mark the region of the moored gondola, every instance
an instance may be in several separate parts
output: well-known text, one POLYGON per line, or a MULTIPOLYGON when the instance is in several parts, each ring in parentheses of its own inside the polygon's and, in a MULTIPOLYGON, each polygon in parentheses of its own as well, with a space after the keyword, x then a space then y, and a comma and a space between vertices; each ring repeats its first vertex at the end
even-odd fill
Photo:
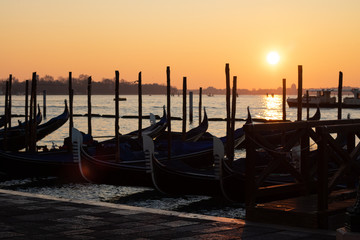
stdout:
POLYGON ((15 177, 31 177, 50 176, 54 176, 59 177, 63 179, 75 181, 81 181, 82 179, 78 167, 78 163, 74 161, 71 153, 66 149, 55 149, 50 151, 28 152, 11 152, 0 150, 0 171, 10 176, 15 177))
MULTIPOLYGON (((141 133, 144 134, 145 134, 153 138, 155 138, 162 134, 165 130, 167 126, 167 118, 165 108, 165 106, 163 106, 163 115, 159 121, 157 122, 153 122, 150 126, 143 129, 141 129, 141 133)), ((139 133, 139 130, 138 130, 128 133, 124 135, 129 136, 137 137, 139 133)), ((152 116, 151 113, 150 116, 152 116)), ((155 121, 154 119, 153 121, 155 121)))
MULTIPOLYGON (((152 184, 149 172, 149 167, 146 163, 142 140, 126 136, 120 136, 119 153, 119 158, 116 157, 116 146, 113 141, 107 141, 99 143, 94 141, 92 144, 79 144, 80 140, 76 138, 82 137, 78 130, 74 129, 77 134, 73 135, 73 143, 74 155, 79 162, 79 167, 84 178, 90 182, 114 184, 119 185, 143 185, 147 186, 152 184)), ((180 160, 197 161, 204 161, 212 155, 212 143, 208 139, 196 142, 184 141, 175 137, 172 141, 172 157, 180 160)), ((156 139, 157 147, 157 155, 162 159, 168 157, 167 141, 163 139, 156 139)), ((195 135, 203 135, 207 128, 200 124, 200 130, 195 135)), ((207 122, 206 115, 203 122, 207 122)), ((150 137, 145 134, 143 136, 150 137)))
MULTIPOLYGON (((8 131, 7 135, 0 135, 0 148, 3 149, 6 147, 6 150, 11 151, 17 151, 25 148, 27 144, 26 139, 26 128, 22 127, 18 127, 8 131)), ((58 116, 51 119, 45 123, 37 126, 36 131, 36 141, 38 141, 55 131, 65 124, 69 117, 69 113, 66 101, 65 102, 65 108, 62 114, 58 115, 58 116)))
MULTIPOLYGON (((57 176, 65 179, 78 180, 82 180, 78 167, 78 163, 73 160, 72 154, 69 150, 68 142, 64 141, 64 145, 62 147, 48 150, 47 147, 39 147, 35 152, 31 151, 27 152, 23 151, 10 151, 0 150, 0 171, 10 176, 23 177, 53 176, 57 176)), ((68 118, 68 110, 65 102, 65 109, 63 113, 58 116, 51 119, 46 123, 37 127, 38 140, 53 132, 64 124, 68 118)), ((12 141, 15 146, 9 147, 13 149, 20 149, 25 147, 25 141, 24 136, 25 132, 19 130, 20 135, 15 138, 9 138, 8 140, 12 141)))
POLYGON ((163 193, 170 194, 195 194, 216 195, 221 194, 219 180, 216 175, 213 167, 206 169, 194 168, 176 158, 167 159, 158 159, 154 153, 154 144, 151 138, 144 136, 144 143, 148 163, 149 162, 152 181, 157 190, 163 193))
POLYGON ((73 157, 75 161, 78 161, 78 167, 83 178, 87 181, 93 183, 136 186, 150 186, 151 182, 150 175, 147 174, 147 169, 144 161, 127 161, 117 162, 114 153, 111 154, 111 157, 107 157, 104 159, 97 158, 91 155, 85 145, 83 139, 83 135, 74 127, 72 140, 73 148, 73 157))
MULTIPOLYGON (((26 122, 20 122, 22 121, 18 120, 18 125, 6 129, 7 133, 7 134, 11 135, 11 132, 17 130, 22 129, 26 129, 24 128, 29 127, 29 122, 25 121, 26 122)), ((38 106, 38 110, 36 118, 36 122, 38 126, 42 121, 42 115, 39 104, 38 106)), ((0 132, 0 136, 5 134, 5 129, 1 129, 0 132)), ((1 121, 2 117, 0 120, 1 121)))

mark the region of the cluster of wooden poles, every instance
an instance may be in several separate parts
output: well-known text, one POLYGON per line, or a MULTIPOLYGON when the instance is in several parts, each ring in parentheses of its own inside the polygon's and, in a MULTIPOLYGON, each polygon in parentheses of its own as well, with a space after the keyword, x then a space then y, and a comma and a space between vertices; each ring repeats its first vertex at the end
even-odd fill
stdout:
MULTIPOLYGON (((25 127, 26 135, 25 133, 26 143, 26 150, 34 152, 36 149, 36 138, 37 130, 36 132, 37 123, 36 119, 37 111, 37 89, 36 72, 34 72, 32 76, 31 90, 30 95, 30 114, 29 111, 29 98, 28 100, 29 92, 29 82, 30 81, 26 80, 25 91, 25 127)), ((12 83, 12 74, 10 74, 9 79, 6 83, 5 96, 5 113, 4 138, 4 145, 3 147, 6 151, 7 147, 7 143, 8 131, 11 127, 11 119, 12 97, 11 93, 12 83)))
MULTIPOLYGON (((35 71, 32 75, 31 86, 30 113, 29 115, 29 101, 28 97, 29 87, 29 80, 26 80, 25 99, 25 122, 30 122, 27 132, 26 137, 29 137, 27 150, 34 151, 36 150, 36 132, 37 122, 35 121, 37 113, 37 76, 35 71)), ((6 119, 5 132, 5 139, 7 130, 7 129, 11 127, 11 105, 12 101, 11 97, 12 75, 10 73, 9 79, 6 83, 5 106, 5 115, 6 119)), ((115 71, 115 138, 118 143, 119 140, 119 82, 120 76, 119 71, 115 71)), ((69 102, 69 137, 72 138, 73 118, 73 101, 74 91, 72 85, 72 72, 69 72, 69 82, 68 86, 69 102)), ((138 82, 138 134, 141 138, 142 120, 142 73, 139 71, 137 83, 138 82)), ((91 75, 88 79, 87 91, 88 119, 88 134, 92 136, 92 110, 91 102, 92 92, 92 79, 91 75)), ((171 108, 170 95, 171 97, 170 88, 171 90, 170 81, 170 67, 167 67, 166 73, 167 75, 167 120, 169 135, 171 132, 171 108)), ((183 124, 182 129, 183 137, 185 140, 186 126, 186 103, 187 81, 186 76, 183 79, 183 124)), ((202 95, 202 88, 200 88, 199 107, 199 124, 201 121, 202 95)), ((191 107, 190 112, 190 122, 192 122, 193 115, 192 112, 192 91, 189 97, 191 97, 190 102, 191 107)), ((46 114, 46 89, 43 93, 44 109, 44 114, 46 114)))
MULTIPOLYGON (((31 87, 30 114, 28 112, 29 107, 28 102, 29 80, 26 80, 25 99, 25 122, 29 122, 29 126, 27 130, 29 139, 28 149, 35 152, 36 144, 36 130, 37 100, 36 96, 37 90, 37 76, 35 71, 32 75, 31 87)), ((228 62, 225 67, 226 81, 226 109, 227 115, 226 132, 229 142, 234 138, 233 133, 235 129, 236 97, 237 97, 237 76, 233 76, 233 91, 230 95, 230 71, 228 62), (232 94, 232 103, 229 101, 232 94)), ((11 96, 12 76, 10 73, 9 79, 6 83, 5 106, 5 118, 6 116, 5 133, 11 126, 11 96)), ((120 79, 119 71, 115 71, 115 137, 118 142, 119 136, 119 77, 120 79)), ((170 143, 171 141, 171 98, 170 67, 166 67, 167 87, 167 111, 168 137, 170 143)), ((138 78, 138 130, 139 137, 141 137, 142 121, 142 73, 139 71, 138 78)), ((69 122, 69 137, 72 138, 73 118, 73 99, 74 91, 72 87, 72 72, 69 72, 69 86, 68 90, 69 98, 69 109, 70 115, 69 122)), ((301 64, 298 67, 298 103, 297 120, 300 121, 302 117, 302 91, 303 81, 302 76, 303 70, 301 64)), ((187 78, 183 76, 183 98, 182 135, 185 140, 187 113, 186 115, 187 82, 187 78)), ((92 135, 91 112, 91 85, 92 79, 90 75, 88 79, 88 115, 88 134, 92 135)), ((338 104, 338 119, 341 119, 342 89, 342 83, 343 75, 341 71, 339 74, 338 104)), ((286 121, 286 79, 283 79, 283 102, 282 106, 283 116, 283 120, 286 121)), ((202 102, 202 89, 200 86, 199 95, 199 124, 203 115, 201 114, 202 102)), ((192 91, 190 97, 190 104, 189 111, 190 122, 192 122, 192 91)), ((44 118, 46 118, 46 108, 45 106, 46 92, 44 89, 44 118)), ((307 107, 307 116, 309 116, 309 107, 307 107)), ((229 151, 228 156, 234 156, 229 151)), ((232 149, 230 145, 227 149, 232 149)), ((5 134, 5 139, 7 134, 5 134)))

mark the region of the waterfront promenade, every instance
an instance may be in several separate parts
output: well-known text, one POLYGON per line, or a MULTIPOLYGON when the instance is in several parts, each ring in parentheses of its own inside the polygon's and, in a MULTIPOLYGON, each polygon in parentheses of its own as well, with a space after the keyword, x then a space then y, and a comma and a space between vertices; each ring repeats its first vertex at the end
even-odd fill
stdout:
POLYGON ((62 199, 48 196, 0 189, 0 239, 121 239, 238 239, 250 239, 254 240, 261 239, 291 240, 304 239, 321 239, 325 240, 336 239, 336 231, 317 230, 251 223, 241 220, 167 211, 100 202, 62 199))

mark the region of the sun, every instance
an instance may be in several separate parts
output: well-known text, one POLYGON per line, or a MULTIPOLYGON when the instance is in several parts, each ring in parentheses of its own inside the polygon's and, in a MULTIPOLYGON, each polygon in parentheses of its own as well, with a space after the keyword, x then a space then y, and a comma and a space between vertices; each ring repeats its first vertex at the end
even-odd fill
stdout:
POLYGON ((268 63, 274 65, 278 63, 280 59, 280 58, 279 54, 275 51, 271 51, 273 52, 269 52, 267 56, 267 59, 268 63))

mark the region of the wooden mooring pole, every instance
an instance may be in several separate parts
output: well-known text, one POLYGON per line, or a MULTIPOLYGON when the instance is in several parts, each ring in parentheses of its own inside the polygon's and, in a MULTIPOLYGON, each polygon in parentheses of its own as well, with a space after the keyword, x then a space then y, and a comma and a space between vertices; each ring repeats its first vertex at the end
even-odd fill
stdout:
POLYGON ((138 74, 138 137, 141 138, 142 136, 142 74, 140 71, 138 74))
POLYGON ((283 94, 282 105, 282 109, 283 121, 286 121, 286 79, 284 78, 282 82, 283 84, 283 94))
POLYGON ((168 134, 167 138, 168 142, 168 158, 170 161, 171 157, 171 91, 170 74, 170 68, 168 65, 166 70, 167 82, 167 116, 168 134))
POLYGON ((46 118, 46 90, 43 90, 43 114, 45 120, 46 118))
POLYGON ((186 139, 186 116, 187 114, 186 109, 186 105, 187 89, 187 78, 185 77, 183 77, 183 110, 182 108, 183 112, 182 129, 182 140, 185 141, 186 139))
POLYGON ((342 119, 342 95, 343 79, 343 74, 340 70, 339 74, 339 78, 338 93, 338 118, 339 120, 342 119))
POLYGON ((306 90, 306 105, 307 115, 307 119, 308 121, 310 116, 309 115, 309 92, 310 91, 306 90))
MULTIPOLYGON (((227 62, 225 67, 226 83, 226 115, 227 113, 226 122, 226 134, 227 142, 230 142, 230 133, 231 129, 230 118, 230 72, 229 65, 227 62)), ((226 147, 226 155, 229 156, 229 147, 226 147)))
POLYGON ((91 113, 92 115, 91 108, 91 79, 92 81, 91 75, 88 79, 88 85, 87 89, 88 97, 88 102, 87 100, 88 104, 88 134, 91 135, 92 135, 92 131, 91 118, 91 113))
POLYGON ((116 151, 115 156, 116 162, 119 162, 120 160, 119 141, 119 71, 115 71, 115 76, 116 74, 115 81, 115 135, 116 151))
MULTIPOLYGON (((69 81, 68 85, 69 103, 69 135, 70 141, 72 141, 72 137, 73 119, 73 96, 74 94, 72 86, 72 72, 69 72, 69 81)), ((72 145, 70 143, 69 146, 70 150, 72 149, 72 145)))
POLYGON ((193 121, 193 92, 189 92, 189 119, 190 125, 193 121))
POLYGON ((236 107, 236 102, 237 96, 236 98, 237 92, 237 76, 234 76, 233 79, 233 84, 232 101, 231 114, 230 131, 229 154, 228 159, 231 161, 235 160, 234 159, 234 137, 235 125, 236 107))
POLYGON ((31 131, 30 138, 30 142, 29 151, 31 152, 35 152, 36 150, 36 138, 37 140, 36 132, 37 124, 36 120, 37 100, 37 77, 36 72, 33 72, 32 79, 31 97, 30 104, 30 133, 31 131))
POLYGON ((8 95, 9 93, 8 98, 8 109, 9 113, 8 117, 9 117, 8 121, 8 125, 10 129, 11 128, 11 124, 12 120, 11 122, 12 114, 12 74, 10 74, 9 77, 9 86, 8 95))
POLYGON ((200 87, 199 92, 199 125, 201 124, 202 120, 202 87, 200 87))
POLYGON ((302 65, 298 65, 298 102, 297 117, 297 121, 301 121, 302 119, 302 91, 303 73, 302 65))
POLYGON ((26 133, 25 135, 26 151, 30 150, 29 149, 29 138, 30 134, 29 115, 29 101, 28 97, 29 93, 29 80, 26 80, 25 85, 25 124, 25 129, 26 133))
POLYGON ((9 109, 8 105, 9 101, 9 81, 6 81, 5 98, 5 110, 4 108, 5 113, 5 117, 4 134, 4 149, 7 150, 7 135, 8 129, 9 113, 9 109))

